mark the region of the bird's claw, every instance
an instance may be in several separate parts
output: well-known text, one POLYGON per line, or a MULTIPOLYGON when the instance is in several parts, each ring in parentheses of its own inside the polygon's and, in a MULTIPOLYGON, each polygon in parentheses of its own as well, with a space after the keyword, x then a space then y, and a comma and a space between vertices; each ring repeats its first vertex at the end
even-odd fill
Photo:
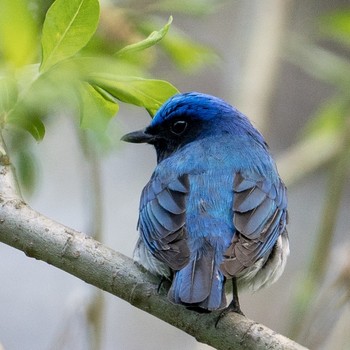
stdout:
POLYGON ((241 310, 239 304, 237 304, 236 300, 232 300, 232 301, 219 315, 215 323, 215 328, 217 328, 217 326, 220 320, 226 316, 228 314, 232 312, 234 312, 243 316, 245 316, 241 310))

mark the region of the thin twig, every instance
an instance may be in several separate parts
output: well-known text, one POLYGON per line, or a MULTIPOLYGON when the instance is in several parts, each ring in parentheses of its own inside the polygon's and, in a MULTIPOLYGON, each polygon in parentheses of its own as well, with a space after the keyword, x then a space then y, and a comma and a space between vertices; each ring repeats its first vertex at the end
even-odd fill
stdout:
MULTIPOLYGON (((92 237, 99 242, 103 242, 103 206, 101 172, 101 164, 96 147, 96 145, 91 142, 90 136, 87 131, 82 131, 78 130, 81 148, 85 157, 88 161, 89 170, 88 173, 88 180, 85 176, 85 185, 89 188, 88 207, 88 215, 89 221, 87 230, 92 237)), ((91 340, 90 345, 90 350, 98 350, 101 348, 103 333, 103 323, 105 307, 104 296, 101 290, 96 289, 90 302, 87 306, 87 316, 90 327, 91 325, 90 336, 91 340)))

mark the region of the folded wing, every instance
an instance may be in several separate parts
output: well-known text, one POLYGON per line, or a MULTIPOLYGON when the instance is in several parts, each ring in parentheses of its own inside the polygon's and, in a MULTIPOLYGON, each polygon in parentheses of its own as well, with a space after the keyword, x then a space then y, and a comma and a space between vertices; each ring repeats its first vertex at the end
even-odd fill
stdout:
POLYGON ((188 262, 190 253, 186 240, 187 235, 185 225, 185 210, 186 198, 188 191, 188 180, 187 175, 183 175, 168 182, 161 181, 158 177, 153 176, 142 192, 140 204, 139 228, 141 237, 146 245, 155 257, 169 266, 172 270, 179 270, 185 266, 188 262))
POLYGON ((287 219, 287 204, 286 187, 280 179, 277 184, 256 174, 245 175, 237 173, 234 180, 234 185, 233 218, 236 231, 231 244, 224 255, 224 260, 221 266, 222 271, 228 277, 238 276, 245 269, 251 266, 260 258, 269 254, 280 235, 285 232, 287 219))

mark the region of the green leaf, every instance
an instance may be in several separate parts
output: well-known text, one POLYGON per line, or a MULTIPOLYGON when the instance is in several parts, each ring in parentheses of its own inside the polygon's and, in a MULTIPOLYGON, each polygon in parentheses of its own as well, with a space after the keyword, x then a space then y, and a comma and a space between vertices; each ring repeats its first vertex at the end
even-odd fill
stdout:
POLYGON ((81 104, 80 111, 81 117, 80 124, 81 128, 85 129, 89 129, 93 131, 99 138, 103 138, 106 129, 111 119, 115 116, 119 109, 118 105, 115 101, 111 101, 94 89, 91 85, 87 83, 83 83, 81 86, 81 104))
POLYGON ((201 44, 195 43, 191 40, 185 35, 179 32, 170 34, 160 43, 166 53, 169 55, 177 66, 179 68, 187 72, 196 71, 200 69, 204 66, 208 64, 212 63, 218 60, 218 57, 213 50, 206 46, 201 44))
POLYGON ((350 9, 345 10, 338 11, 334 11, 324 16, 320 20, 320 31, 324 36, 329 37, 337 41, 350 47, 350 9))
POLYGON ((5 78, 0 78, 0 121, 2 120, 1 116, 5 116, 6 113, 10 111, 11 107, 12 109, 18 97, 18 92, 16 82, 13 78, 7 77, 3 77, 5 78))
POLYGON ((5 103, 8 107, 5 113, 5 123, 9 124, 28 131, 36 140, 40 141, 44 136, 45 132, 45 128, 41 120, 47 113, 48 107, 51 103, 52 99, 47 97, 55 94, 55 101, 57 101, 57 94, 54 86, 51 81, 49 83, 44 75, 40 76, 37 75, 38 69, 38 65, 32 65, 20 70, 20 74, 16 74, 17 82, 5 78, 5 88, 8 92, 5 103))
POLYGON ((166 25, 158 31, 154 31, 145 39, 141 41, 134 44, 129 45, 123 48, 116 53, 117 56, 120 56, 133 53, 144 50, 158 43, 167 33, 171 24, 173 19, 171 15, 166 25))
POLYGON ((35 114, 30 112, 33 111, 28 110, 24 104, 18 104, 14 110, 12 110, 7 119, 8 123, 25 130, 29 132, 37 141, 41 141, 45 134, 45 127, 43 123, 39 117, 35 114))
POLYGON ((99 4, 98 0, 56 0, 48 10, 43 27, 42 40, 42 48, 43 54, 41 66, 41 71, 46 70, 58 62, 70 57, 75 54, 86 45, 96 30, 99 18, 99 4))
POLYGON ((94 86, 96 86, 105 91, 117 99, 123 102, 146 108, 152 116, 153 116, 162 104, 169 98, 179 91, 172 85, 166 81, 151 79, 145 79, 134 77, 117 76, 110 74, 98 74, 90 77, 90 83, 94 86))
POLYGON ((82 79, 84 79, 84 76, 89 76, 92 72, 95 74, 101 74, 99 73, 108 74, 130 76, 145 76, 145 71, 135 64, 132 64, 128 61, 119 59, 112 56, 86 57, 79 56, 75 56, 65 62, 72 65, 70 69, 73 69, 80 72, 82 79))
POLYGON ((27 149, 22 148, 18 150, 16 158, 16 173, 18 177, 19 182, 22 190, 23 188, 27 194, 30 195, 32 194, 36 186, 37 174, 37 164, 36 159, 34 155, 31 151, 27 149))
POLYGON ((28 8, 28 2, 24 0, 1 0, 0 19, 0 51, 7 62, 17 67, 30 63, 36 53, 36 41, 37 31, 36 24, 28 8))

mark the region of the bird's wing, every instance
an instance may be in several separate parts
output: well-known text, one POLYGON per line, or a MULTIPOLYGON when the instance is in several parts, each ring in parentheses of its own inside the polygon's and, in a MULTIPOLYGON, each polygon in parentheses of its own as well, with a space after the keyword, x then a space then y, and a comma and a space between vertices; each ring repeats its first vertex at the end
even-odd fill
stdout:
POLYGON ((153 176, 142 192, 140 203, 140 211, 138 227, 142 238, 148 248, 156 258, 165 263, 173 270, 178 270, 184 267, 189 261, 189 250, 186 240, 187 236, 185 226, 185 203, 189 185, 187 175, 183 175, 173 180, 165 183, 159 179, 159 177, 153 176))
POLYGON ((236 231, 233 237, 232 242, 224 255, 224 260, 221 266, 223 273, 227 276, 236 276, 246 268, 252 265, 260 258, 269 253, 272 249, 279 235, 285 232, 287 220, 287 204, 286 187, 280 179, 277 184, 256 174, 243 175, 242 173, 236 173, 234 181, 234 185, 233 218, 236 231))

